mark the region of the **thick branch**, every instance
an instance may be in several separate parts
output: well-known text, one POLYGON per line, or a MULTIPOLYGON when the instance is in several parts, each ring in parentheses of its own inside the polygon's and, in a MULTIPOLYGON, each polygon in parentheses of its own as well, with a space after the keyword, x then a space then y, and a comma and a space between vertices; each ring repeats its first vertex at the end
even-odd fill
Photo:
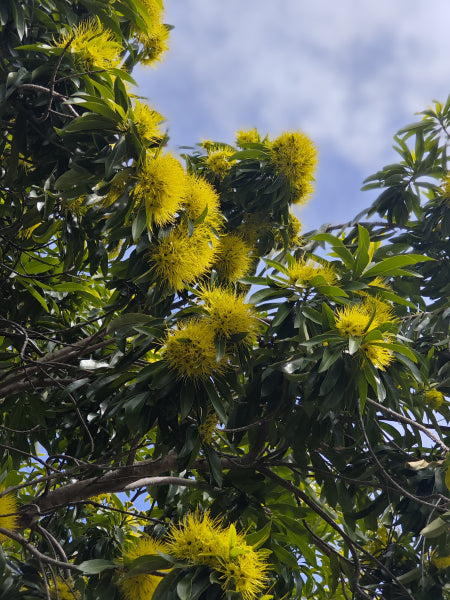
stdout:
MULTIPOLYGON (((25 505, 21 508, 21 528, 27 528, 36 522, 40 515, 50 513, 60 508, 89 498, 104 493, 112 493, 134 488, 126 488, 136 482, 166 472, 172 471, 176 467, 177 455, 171 451, 166 457, 155 460, 149 460, 112 470, 97 477, 93 477, 66 485, 35 499, 32 503, 25 505)), ((141 485, 148 485, 146 482, 141 485)))

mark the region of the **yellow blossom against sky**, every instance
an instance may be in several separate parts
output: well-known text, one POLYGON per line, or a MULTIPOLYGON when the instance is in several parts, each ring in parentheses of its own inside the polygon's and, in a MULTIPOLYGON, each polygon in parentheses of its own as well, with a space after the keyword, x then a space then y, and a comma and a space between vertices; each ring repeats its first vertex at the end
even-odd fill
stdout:
POLYGON ((309 259, 299 259, 288 265, 287 270, 291 282, 308 288, 312 279, 319 276, 325 281, 321 282, 332 286, 337 280, 337 275, 332 265, 326 265, 318 264, 309 259))
POLYGON ((313 187, 312 183, 318 160, 317 150, 311 139, 300 131, 295 132, 287 131, 273 141, 269 146, 271 157, 276 169, 277 174, 285 178, 291 187, 294 194, 294 203, 303 203, 307 201, 313 192, 313 187))

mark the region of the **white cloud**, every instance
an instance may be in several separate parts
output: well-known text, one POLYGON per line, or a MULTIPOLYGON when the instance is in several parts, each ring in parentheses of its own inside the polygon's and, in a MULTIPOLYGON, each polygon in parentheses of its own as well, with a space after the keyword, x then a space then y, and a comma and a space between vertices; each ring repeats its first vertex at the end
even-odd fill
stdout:
POLYGON ((158 70, 139 71, 140 92, 149 96, 168 117, 172 136, 177 144, 194 143, 201 136, 229 139, 235 129, 254 125, 274 135, 287 128, 302 128, 318 141, 319 146, 326 144, 354 165, 369 170, 375 168, 389 156, 392 136, 396 129, 412 119, 412 113, 428 106, 433 98, 445 99, 449 78, 450 37, 447 32, 450 10, 449 0, 436 0, 431 4, 418 0, 339 0, 278 0, 228 0, 224 2, 200 0, 166 0, 166 20, 175 25, 171 43, 172 49, 158 70))

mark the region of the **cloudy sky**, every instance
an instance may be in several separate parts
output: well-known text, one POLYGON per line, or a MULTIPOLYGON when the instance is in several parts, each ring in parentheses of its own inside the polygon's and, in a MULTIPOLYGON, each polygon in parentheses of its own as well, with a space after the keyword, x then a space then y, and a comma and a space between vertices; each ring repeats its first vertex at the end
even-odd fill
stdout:
POLYGON ((275 137, 287 129, 303 131, 312 137, 319 149, 320 161, 314 198, 299 214, 305 231, 326 222, 341 222, 349 219, 371 202, 373 195, 359 191, 364 178, 396 158, 392 145, 392 136, 401 127, 415 120, 414 113, 429 107, 434 99, 445 100, 450 92, 450 36, 448 32, 450 17, 450 0, 376 0, 226 0, 165 0, 165 21, 175 26, 171 36, 171 48, 158 68, 140 69, 136 75, 140 92, 166 117, 172 146, 193 145, 202 139, 232 142, 235 130, 256 126, 260 132, 275 137))

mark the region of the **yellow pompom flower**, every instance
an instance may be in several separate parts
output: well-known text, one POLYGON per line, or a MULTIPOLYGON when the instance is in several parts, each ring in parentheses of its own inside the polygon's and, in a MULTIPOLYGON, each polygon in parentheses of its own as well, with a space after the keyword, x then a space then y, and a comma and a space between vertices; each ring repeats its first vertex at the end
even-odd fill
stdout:
MULTIPOLYGON (((151 574, 143 573, 130 577, 124 577, 120 580, 119 585, 123 595, 126 600, 151 600, 156 588, 161 581, 161 576, 151 574)), ((168 554, 168 548, 165 544, 150 537, 143 537, 135 540, 127 549, 123 554, 124 563, 130 562, 142 556, 149 555, 155 555, 159 552, 168 554)), ((169 572, 171 569, 162 569, 161 572, 169 572)))
POLYGON ((312 182, 314 179, 314 174, 317 163, 317 149, 309 137, 298 131, 296 132, 286 132, 272 142, 270 146, 270 154, 277 173, 285 178, 294 193, 294 203, 304 203, 309 197, 313 190, 312 182))
POLYGON ((368 359, 377 369, 384 370, 394 359, 394 355, 390 349, 377 345, 376 342, 369 342, 371 343, 362 344, 361 349, 364 353, 368 359))
POLYGON ((169 30, 162 22, 163 16, 163 5, 157 0, 141 0, 144 6, 152 24, 151 30, 136 30, 136 38, 142 45, 143 50, 140 59, 141 64, 148 65, 152 65, 161 60, 163 55, 168 48, 169 30))
POLYGON ((252 261, 251 255, 252 247, 239 236, 234 234, 228 234, 220 238, 220 243, 218 249, 218 254, 216 262, 214 266, 218 272, 221 278, 227 281, 234 281, 246 275, 251 267, 252 261))
POLYGON ((203 223, 217 229, 221 227, 223 223, 223 217, 220 211, 220 201, 219 196, 213 186, 207 181, 200 177, 188 174, 186 178, 186 185, 183 200, 183 204, 187 215, 193 221, 197 220, 206 210, 206 214, 203 223))
POLYGON ((137 181, 134 191, 134 196, 138 202, 138 207, 145 206, 149 226, 153 223, 159 226, 165 225, 173 221, 177 212, 180 207, 185 189, 185 175, 182 165, 171 153, 159 154, 154 157, 148 157, 137 174, 137 181))
POLYGON ((156 23, 152 28, 151 32, 146 35, 140 35, 138 40, 143 44, 144 52, 140 62, 145 65, 153 65, 162 60, 164 54, 169 48, 169 44, 170 30, 164 23, 156 23))
POLYGON ((199 437, 202 442, 206 444, 210 444, 213 438, 214 434, 219 422, 216 414, 212 412, 207 414, 206 418, 198 427, 198 431, 199 437))
POLYGON ((224 561, 218 570, 223 580, 222 586, 224 591, 231 590, 240 593, 243 600, 252 600, 258 597, 265 587, 267 583, 267 572, 268 568, 260 553, 256 552, 248 546, 248 551, 245 551, 237 556, 234 560, 224 561))
POLYGON ((229 171, 234 161, 230 161, 230 157, 235 153, 235 149, 222 148, 209 151, 205 161, 210 171, 216 176, 220 178, 224 178, 229 171))
POLYGON ((190 237, 186 228, 179 226, 171 231, 167 236, 160 240, 149 256, 156 278, 163 283, 167 283, 173 290, 181 290, 185 285, 190 284, 204 275, 212 266, 216 252, 216 245, 213 237, 207 226, 197 226, 190 237))
POLYGON ((229 290, 218 287, 217 288, 205 289, 201 292, 200 297, 204 304, 209 316, 208 319, 215 332, 219 336, 229 338, 235 335, 246 334, 239 342, 251 345, 255 339, 260 326, 258 319, 251 305, 245 302, 244 298, 229 290))
POLYGON ((362 337, 369 331, 377 327, 377 322, 375 318, 371 321, 372 314, 366 309, 364 304, 359 304, 355 305, 348 305, 336 311, 336 327, 342 336, 347 338, 352 337, 362 337))
POLYGON ((197 511, 194 513, 187 513, 180 524, 172 526, 169 533, 168 545, 170 554, 176 558, 192 565, 208 565, 215 568, 219 563, 219 559, 227 559, 229 552, 229 543, 228 534, 226 530, 222 528, 222 523, 220 519, 214 519, 210 517, 209 512, 201 514, 197 511))
POLYGON ((444 401, 444 397, 443 393, 438 390, 433 388, 425 392, 425 396, 427 404, 433 409, 438 409, 442 405, 444 401))
POLYGON ((299 259, 289 266, 288 267, 288 273, 291 282, 304 287, 309 287, 312 280, 316 277, 322 277, 326 285, 333 285, 337 279, 335 271, 331 265, 324 265, 315 263, 309 259, 299 259))
POLYGON ((54 600, 81 600, 81 593, 75 590, 71 581, 69 580, 65 581, 62 577, 56 575, 56 587, 53 577, 49 581, 49 585, 50 597, 54 600))
POLYGON ((237 532, 234 526, 224 527, 221 519, 211 519, 208 512, 202 515, 197 512, 187 514, 180 525, 171 527, 168 545, 173 556, 192 565, 205 565, 215 570, 222 581, 222 587, 225 592, 232 591, 240 593, 242 600, 254 600, 266 586, 268 565, 265 561, 265 551, 257 551, 247 544, 243 535, 237 532))
POLYGON ((261 139, 260 135, 256 128, 254 128, 247 130, 239 130, 236 134, 236 141, 237 145, 241 147, 245 144, 252 143, 260 143, 261 139))
POLYGON ((134 108, 132 112, 133 116, 133 121, 139 136, 146 142, 152 144, 157 142, 161 139, 163 135, 160 129, 160 123, 164 120, 161 114, 146 104, 136 99, 134 108))
POLYGON ((112 31, 105 29, 98 18, 81 21, 74 29, 63 34, 59 38, 55 43, 57 47, 63 48, 67 48, 66 52, 73 54, 76 62, 82 66, 82 68, 88 71, 93 70, 106 70, 110 68, 120 68, 122 47, 116 39, 112 31))
POLYGON ((169 331, 165 339, 164 357, 170 368, 176 372, 179 379, 189 379, 195 382, 209 379, 216 373, 223 372, 226 362, 226 357, 217 363, 216 356, 216 349, 214 339, 214 330, 206 319, 200 320, 193 319, 184 323, 178 324, 177 328, 169 331))
POLYGON ((450 554, 449 556, 441 557, 437 557, 433 558, 433 562, 437 568, 441 570, 446 569, 450 567, 450 554))
MULTIPOLYGON (((393 315, 391 306, 377 298, 366 295, 361 303, 354 305, 348 305, 336 311, 336 327, 342 336, 346 338, 354 337, 357 338, 363 338, 369 332, 383 324, 391 323, 395 322, 393 315)), ((384 347, 379 343, 389 342, 393 337, 389 334, 383 333, 379 340, 371 340, 367 342, 363 342, 360 349, 368 360, 378 369, 383 370, 394 360, 394 353, 389 349, 384 347)))
MULTIPOLYGON (((15 531, 18 524, 18 509, 16 499, 11 493, 4 493, 4 488, 0 486, 0 493, 3 494, 0 498, 0 527, 10 531, 15 531)), ((0 533, 0 542, 9 540, 8 536, 0 533)))

